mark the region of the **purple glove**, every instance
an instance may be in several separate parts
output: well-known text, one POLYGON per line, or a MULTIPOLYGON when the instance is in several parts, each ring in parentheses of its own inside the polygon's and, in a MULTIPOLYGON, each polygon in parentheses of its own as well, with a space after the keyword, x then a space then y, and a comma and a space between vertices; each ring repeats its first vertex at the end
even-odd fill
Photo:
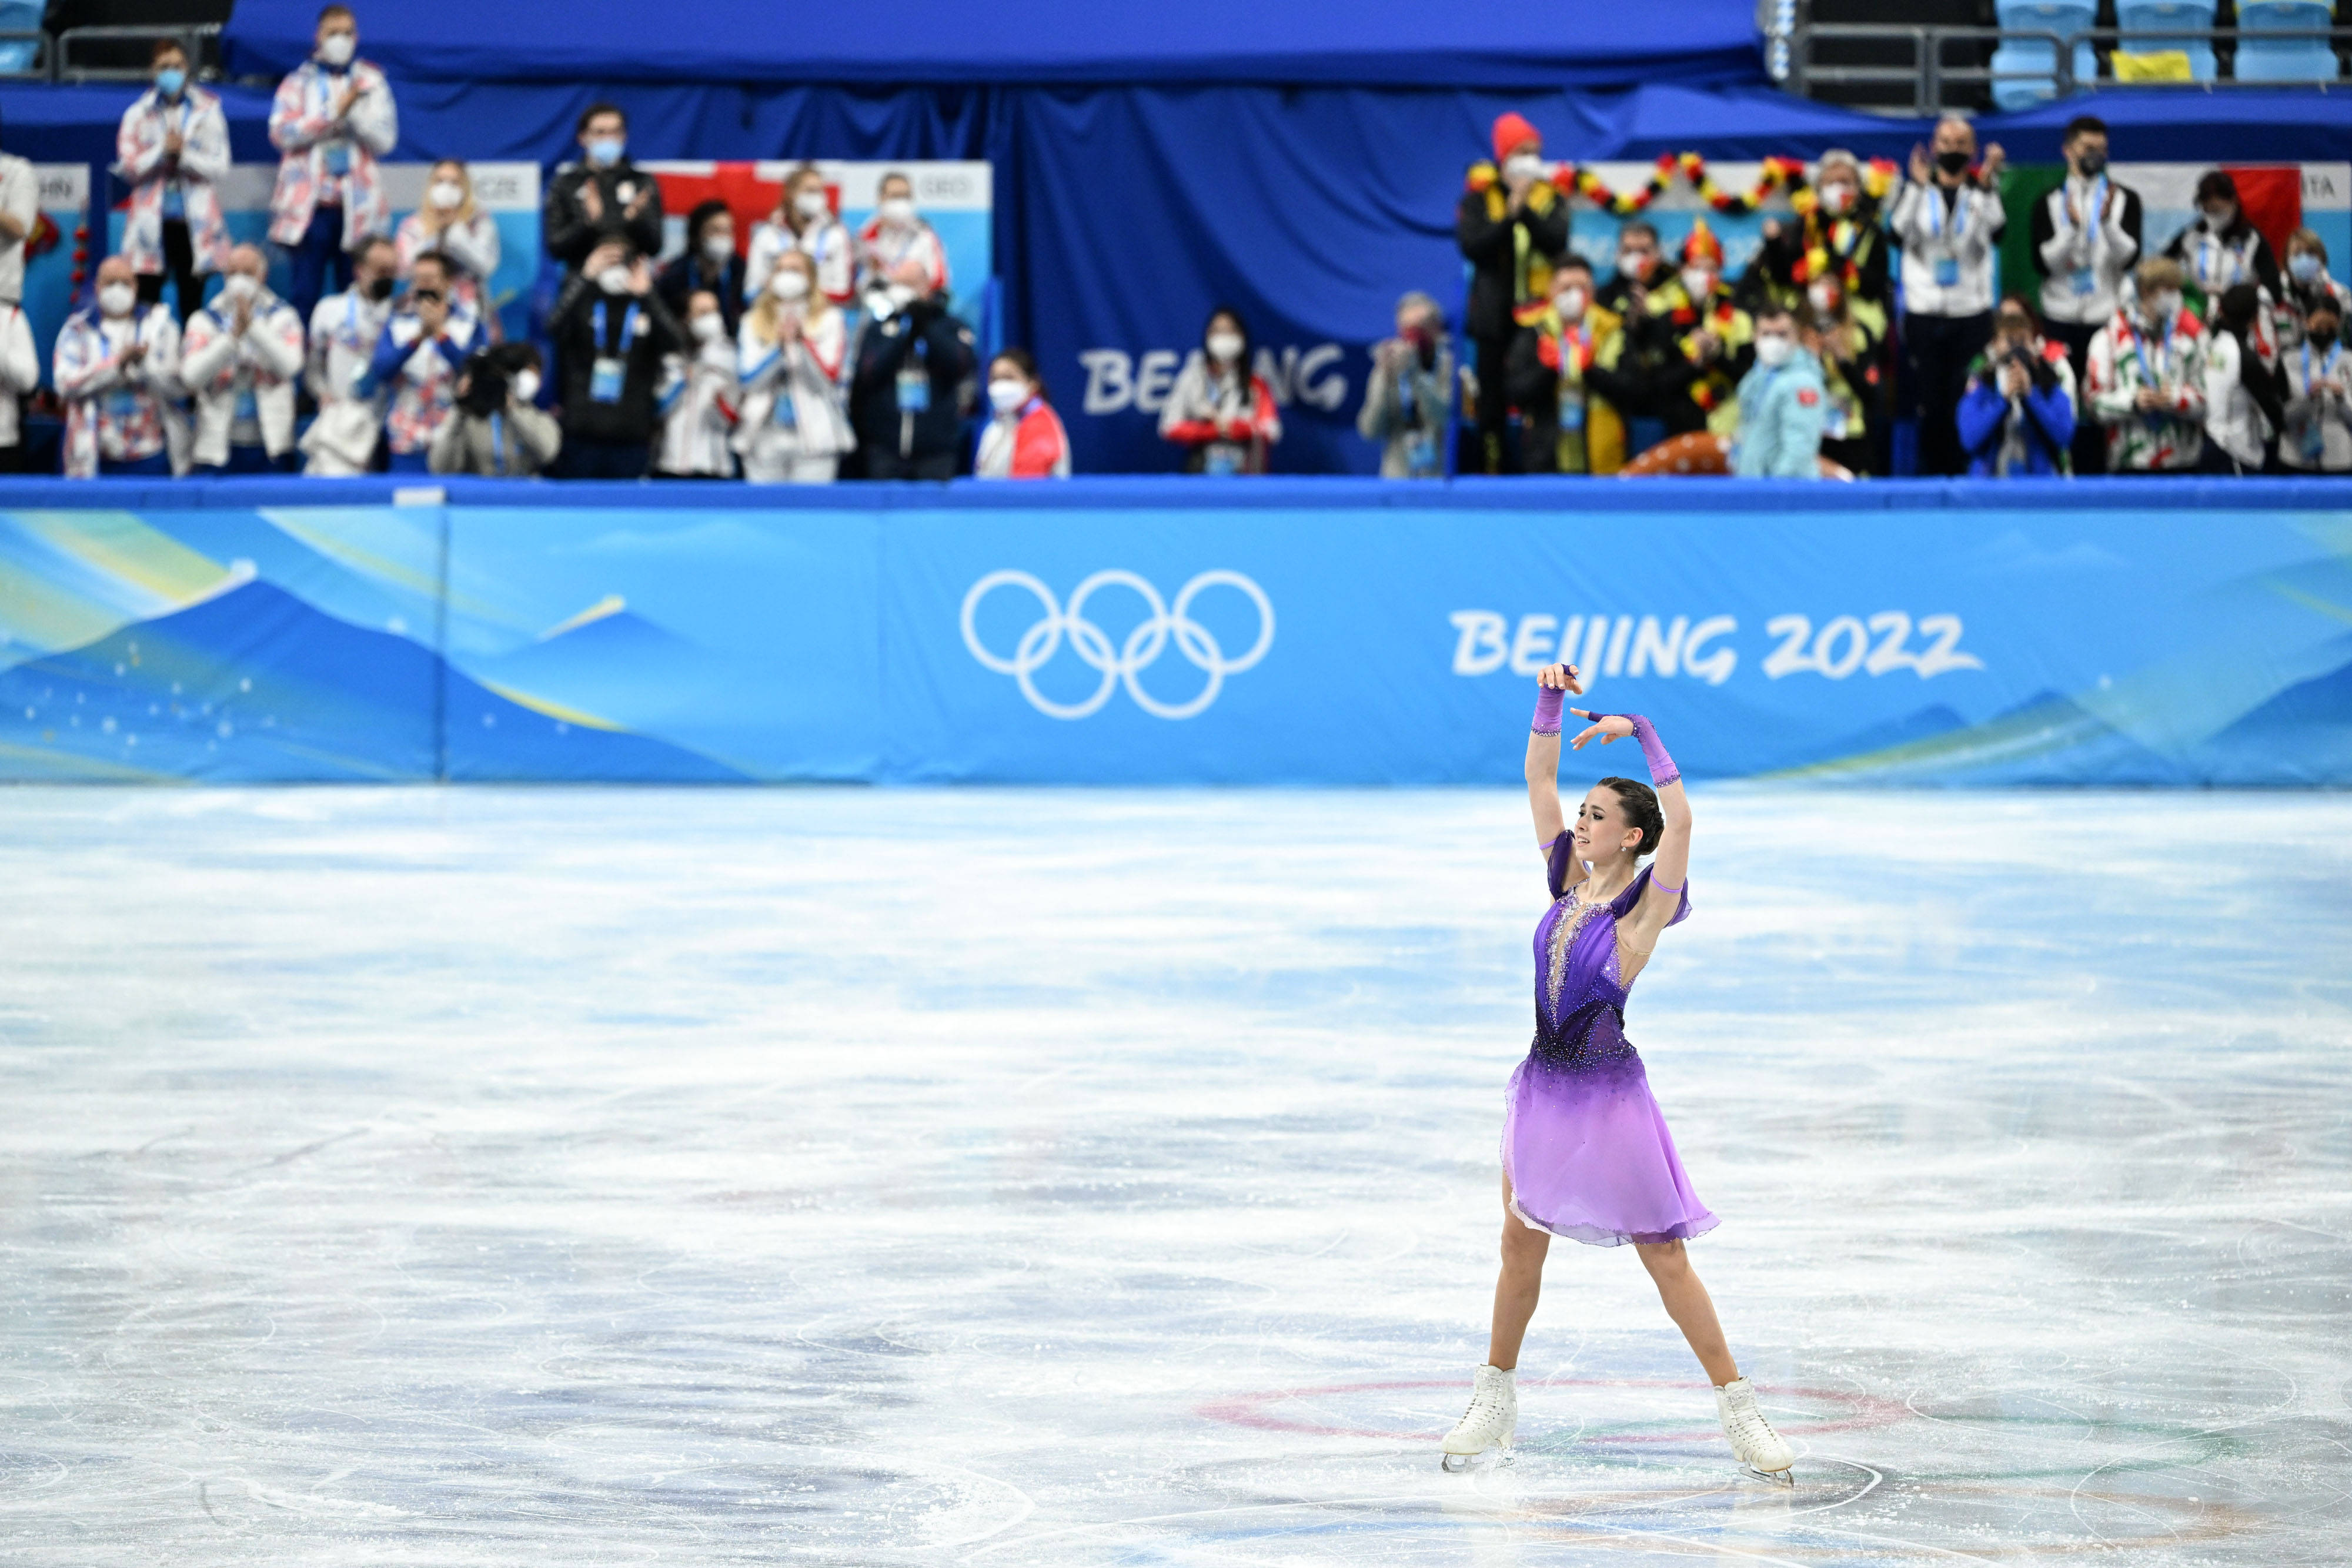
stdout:
POLYGON ((1567 694, 1563 690, 1545 687, 1540 688, 1531 724, 1532 732, 1538 735, 1558 736, 1562 732, 1562 709, 1567 694))
POLYGON ((1654 727, 1646 717, 1639 715, 1595 715, 1595 718, 1627 717, 1633 727, 1633 736, 1641 746, 1650 770, 1654 787, 1662 788, 1680 780, 1681 776, 1675 765, 1664 748, 1654 727))

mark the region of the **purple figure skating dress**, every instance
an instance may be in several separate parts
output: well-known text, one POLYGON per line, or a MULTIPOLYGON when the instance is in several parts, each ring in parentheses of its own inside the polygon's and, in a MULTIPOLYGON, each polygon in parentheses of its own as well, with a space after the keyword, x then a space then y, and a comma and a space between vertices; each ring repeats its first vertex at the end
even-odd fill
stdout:
MULTIPOLYGON (((1535 934, 1537 1030, 1530 1052, 1510 1079, 1501 1153, 1517 1217, 1536 1228, 1592 1245, 1659 1242, 1700 1236, 1719 1223, 1690 1186, 1639 1057, 1622 1029, 1627 988, 1621 978, 1616 924, 1634 908, 1651 883, 1646 866, 1625 890, 1606 904, 1582 904, 1562 893, 1573 850, 1572 834, 1564 832, 1547 848, 1552 904, 1535 934)), ((1689 909, 1686 886, 1670 925, 1686 918, 1689 909)))

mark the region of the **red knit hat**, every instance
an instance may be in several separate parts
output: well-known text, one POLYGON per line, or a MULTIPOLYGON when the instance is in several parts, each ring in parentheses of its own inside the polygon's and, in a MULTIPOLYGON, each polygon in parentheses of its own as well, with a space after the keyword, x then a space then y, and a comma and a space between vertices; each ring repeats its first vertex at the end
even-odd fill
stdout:
POLYGON ((1498 163, 1505 160, 1518 147, 1529 141, 1540 143, 1542 136, 1529 121, 1517 112, 1505 112, 1494 121, 1492 135, 1495 159, 1498 163))

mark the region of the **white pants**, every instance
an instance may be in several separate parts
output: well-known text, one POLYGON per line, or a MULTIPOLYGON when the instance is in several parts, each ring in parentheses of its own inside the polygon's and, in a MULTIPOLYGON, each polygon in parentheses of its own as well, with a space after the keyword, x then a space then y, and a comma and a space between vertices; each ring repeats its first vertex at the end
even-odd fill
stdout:
POLYGON ((828 484, 836 480, 838 455, 768 457, 748 455, 742 459, 746 482, 756 484, 794 483, 801 484, 828 484))

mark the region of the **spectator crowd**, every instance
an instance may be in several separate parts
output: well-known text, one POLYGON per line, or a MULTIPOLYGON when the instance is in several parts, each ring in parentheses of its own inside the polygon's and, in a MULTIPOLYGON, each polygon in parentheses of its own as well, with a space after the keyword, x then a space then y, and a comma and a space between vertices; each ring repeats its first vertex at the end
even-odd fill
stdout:
MULTIPOLYGON (((687 214, 684 252, 665 263, 662 186, 631 160, 625 112, 599 102, 577 120, 578 157, 545 191, 543 245, 563 272, 536 340, 506 340, 489 288, 501 242, 461 160, 432 165, 418 210, 394 226, 381 162, 398 141, 398 110, 384 74, 359 56, 355 14, 333 4, 320 14, 313 54, 277 89, 268 129, 280 157, 267 235, 285 263, 282 298, 262 247, 230 243, 217 191, 230 166, 227 120, 176 40, 154 46, 151 86, 121 116, 117 153, 130 193, 121 248, 97 267, 92 301, 60 329, 53 363, 67 476, 381 472, 824 483, 839 477, 948 478, 969 462, 982 477, 1066 476, 1070 444, 1033 357, 1014 348, 981 363, 971 330, 949 310, 950 259, 903 172, 882 178, 873 217, 853 233, 815 167, 800 165, 748 234, 716 199, 687 214)), ((2318 235, 2297 228, 2281 263, 2218 169, 2198 186, 2198 218, 2158 256, 2144 256, 2141 197, 2109 176, 2107 128, 2085 115, 2064 130, 2065 177, 2032 208, 2033 288, 1995 297, 2003 152, 1951 116, 1911 156, 1907 176, 1873 182, 1852 153, 1828 152, 1737 278, 1704 219, 1670 255, 1648 221, 1624 222, 1608 278, 1571 251, 1568 187, 1527 119, 1505 113, 1460 196, 1455 234, 1470 278, 1458 339, 1431 294, 1406 293, 1373 360, 1357 424, 1386 475, 1712 472, 1791 478, 1887 473, 1896 413, 1916 417, 1917 472, 1976 476, 2352 471, 2352 373, 2342 364, 2345 298, 2318 235)), ((1284 432, 1241 312, 1218 306, 1160 406, 1159 428, 1193 474, 1262 475, 1284 432)), ((29 164, 0 158, 0 449, 22 466, 20 403, 41 381, 21 298, 25 240, 37 218, 29 164)))

